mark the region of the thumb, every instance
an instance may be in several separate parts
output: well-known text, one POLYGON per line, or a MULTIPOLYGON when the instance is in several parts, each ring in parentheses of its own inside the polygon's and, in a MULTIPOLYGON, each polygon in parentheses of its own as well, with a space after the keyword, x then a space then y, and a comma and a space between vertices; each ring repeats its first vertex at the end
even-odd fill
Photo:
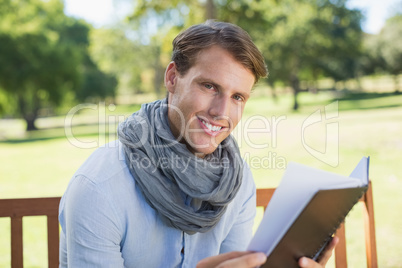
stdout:
POLYGON ((303 257, 299 259, 298 263, 301 268, 320 268, 323 267, 316 262, 311 259, 310 259, 306 257, 303 257))

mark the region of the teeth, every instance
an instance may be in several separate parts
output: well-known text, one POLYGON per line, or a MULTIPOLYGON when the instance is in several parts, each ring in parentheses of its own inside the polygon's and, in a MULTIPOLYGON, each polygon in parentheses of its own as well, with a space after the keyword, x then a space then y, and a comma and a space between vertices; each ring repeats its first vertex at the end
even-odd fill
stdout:
POLYGON ((218 126, 213 126, 205 121, 203 120, 201 120, 204 125, 210 130, 215 132, 220 130, 223 128, 218 126))

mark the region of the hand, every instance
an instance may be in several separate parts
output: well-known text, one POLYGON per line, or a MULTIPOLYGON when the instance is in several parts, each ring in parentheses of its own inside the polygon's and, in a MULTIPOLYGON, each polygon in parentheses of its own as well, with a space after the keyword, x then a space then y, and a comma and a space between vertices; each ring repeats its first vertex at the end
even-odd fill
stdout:
POLYGON ((206 258, 202 260, 197 264, 197 268, 228 268, 226 267, 235 268, 250 268, 259 266, 266 262, 266 255, 263 253, 239 252, 233 251, 235 252, 230 252, 206 258))
POLYGON ((333 250, 339 241, 339 239, 338 237, 334 237, 323 254, 319 262, 318 263, 313 260, 306 257, 303 257, 299 259, 299 266, 302 268, 321 268, 325 267, 325 266, 332 254, 333 250))

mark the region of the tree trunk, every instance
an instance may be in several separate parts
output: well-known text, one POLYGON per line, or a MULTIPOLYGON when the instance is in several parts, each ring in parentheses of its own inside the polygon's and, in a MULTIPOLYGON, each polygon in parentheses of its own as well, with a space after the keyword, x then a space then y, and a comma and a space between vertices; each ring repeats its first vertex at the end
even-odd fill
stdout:
POLYGON ((292 74, 290 78, 290 80, 291 86, 293 90, 294 100, 293 109, 294 111, 298 110, 299 106, 298 101, 298 95, 300 91, 300 82, 297 76, 297 75, 292 74))
POLYGON ((337 87, 337 83, 338 81, 334 79, 333 83, 334 81, 332 89, 334 91, 336 91, 337 87))
POLYGON ((205 18, 206 20, 211 19, 216 19, 216 8, 214 4, 213 0, 208 0, 206 1, 205 12, 205 18))
POLYGON ((395 89, 394 93, 398 94, 399 92, 399 88, 400 90, 399 85, 399 75, 397 74, 393 76, 394 78, 394 83, 395 89))
POLYGON ((268 84, 270 86, 272 97, 275 103, 278 103, 278 99, 277 92, 275 86, 273 82, 269 81, 268 84))
POLYGON ((356 76, 355 78, 357 86, 357 90, 362 91, 363 91, 362 83, 361 82, 360 75, 356 76))
POLYGON ((27 125, 26 130, 27 131, 37 130, 37 126, 36 128, 35 123, 36 117, 28 118, 25 117, 24 119, 25 119, 27 125))
POLYGON ((35 93, 32 100, 32 109, 29 108, 30 105, 27 104, 23 96, 19 95, 18 98, 18 107, 27 125, 26 127, 26 131, 38 130, 37 129, 35 125, 35 120, 37 119, 39 110, 39 100, 36 95, 35 93))

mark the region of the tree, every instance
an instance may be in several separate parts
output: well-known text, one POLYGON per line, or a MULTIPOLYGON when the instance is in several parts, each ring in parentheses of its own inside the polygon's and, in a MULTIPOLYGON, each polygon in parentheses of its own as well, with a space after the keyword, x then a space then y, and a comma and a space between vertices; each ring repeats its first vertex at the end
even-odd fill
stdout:
POLYGON ((361 58, 361 69, 364 74, 368 75, 377 73, 382 74, 387 73, 393 75, 395 86, 395 92, 400 91, 398 77, 402 72, 402 49, 400 45, 402 41, 402 13, 397 13, 386 21, 385 25, 377 35, 366 35, 364 39, 364 52, 361 58))
MULTIPOLYGON (((103 96, 108 95, 113 95, 114 87, 109 88, 106 93, 102 85, 97 92, 89 91, 85 83, 88 79, 87 75, 100 78, 105 76, 96 71, 96 66, 89 60, 87 51, 89 26, 82 22, 64 15, 62 1, 56 0, 43 1, 39 0, 2 0, 2 8, 0 12, 0 88, 16 102, 18 113, 24 118, 27 124, 27 130, 35 130, 35 121, 38 116, 40 108, 44 105, 59 105, 68 91, 74 91, 81 100, 87 94, 103 96)), ((107 86, 113 86, 112 82, 107 86)))
POLYGON ((268 65, 270 76, 268 81, 272 84, 280 82, 291 87, 294 94, 294 101, 293 110, 298 108, 297 96, 300 91, 300 79, 316 79, 322 76, 331 76, 336 80, 340 80, 355 76, 355 67, 361 48, 362 31, 360 26, 361 14, 359 10, 350 10, 345 7, 346 0, 280 0, 250 1, 246 0, 228 1, 199 1, 177 0, 168 3, 160 0, 141 1, 130 20, 140 22, 150 18, 154 21, 163 21, 160 25, 162 30, 167 26, 181 29, 195 23, 199 23, 205 20, 211 13, 216 14, 216 19, 235 23, 250 33, 257 45, 263 53, 268 65))
POLYGON ((119 87, 118 89, 121 94, 143 93, 153 91, 153 81, 149 81, 149 73, 154 72, 152 67, 157 57, 157 52, 154 46, 142 44, 137 38, 130 38, 131 31, 122 26, 111 28, 103 28, 95 29, 91 34, 90 54, 104 72, 112 74, 119 80, 119 87))
POLYGON ((22 35, 12 36, 5 34, 0 34, 0 70, 0 83, 3 90, 14 97, 18 106, 18 110, 25 120, 27 124, 27 130, 31 130, 36 129, 34 122, 38 116, 39 110, 43 101, 48 101, 57 105, 61 102, 63 95, 63 89, 67 89, 78 86, 80 78, 74 67, 78 64, 79 55, 69 47, 52 45, 44 36, 36 34, 27 33, 22 35))
POLYGON ((325 75, 340 80, 355 76, 355 67, 360 51, 362 32, 360 27, 361 15, 358 10, 350 10, 345 7, 345 1, 305 0, 300 1, 290 0, 268 0, 258 2, 236 1, 222 11, 222 17, 226 20, 236 23, 248 31, 262 51, 267 62, 270 75, 268 80, 271 85, 280 82, 285 85, 289 85, 292 89, 294 97, 293 109, 297 110, 299 106, 297 97, 300 91, 300 80, 315 80, 325 75))
POLYGON ((162 94, 164 71, 170 60, 171 52, 171 42, 176 35, 183 29, 193 24, 199 23, 208 19, 215 18, 217 12, 216 5, 213 0, 199 1, 182 0, 168 1, 157 0, 149 1, 142 0, 137 2, 136 8, 134 9, 132 15, 128 17, 129 24, 126 26, 136 33, 135 39, 148 47, 148 53, 143 54, 142 58, 146 57, 146 62, 142 64, 144 68, 151 68, 153 71, 153 87, 157 96, 161 98, 162 94), (149 28, 155 27, 159 30, 150 32, 149 28))
POLYGON ((395 86, 395 91, 398 92, 399 90, 399 86, 398 75, 402 73, 402 46, 401 48, 402 40, 402 14, 397 14, 387 20, 385 25, 378 36, 378 40, 376 50, 378 54, 377 54, 383 64, 382 69, 386 72, 394 76, 395 86))

